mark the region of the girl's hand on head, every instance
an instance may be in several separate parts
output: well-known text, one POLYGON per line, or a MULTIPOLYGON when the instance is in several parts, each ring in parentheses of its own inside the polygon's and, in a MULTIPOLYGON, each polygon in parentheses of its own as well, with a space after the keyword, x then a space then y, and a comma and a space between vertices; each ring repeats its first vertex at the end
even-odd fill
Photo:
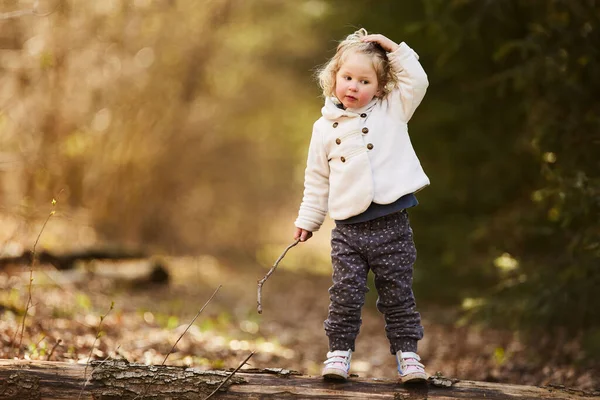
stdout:
POLYGON ((383 35, 379 34, 370 34, 372 35, 367 35, 362 38, 361 41, 366 42, 373 42, 379 44, 384 50, 388 52, 392 52, 398 49, 399 45, 390 39, 383 35))
POLYGON ((294 240, 296 240, 300 239, 301 243, 311 238, 313 234, 312 232, 296 227, 295 233, 294 236, 294 240))

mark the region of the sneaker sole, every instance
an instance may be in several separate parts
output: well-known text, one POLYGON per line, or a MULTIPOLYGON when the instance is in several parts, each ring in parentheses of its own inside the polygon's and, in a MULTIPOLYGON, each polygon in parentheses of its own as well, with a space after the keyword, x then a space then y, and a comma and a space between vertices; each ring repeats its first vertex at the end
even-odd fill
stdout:
POLYGON ((402 383, 422 383, 427 381, 427 376, 425 373, 421 373, 417 372, 418 373, 414 373, 408 374, 404 376, 400 376, 400 379, 402 383))
POLYGON ((324 379, 333 380, 347 380, 347 379, 349 375, 339 370, 324 370, 322 374, 322 375, 324 379))

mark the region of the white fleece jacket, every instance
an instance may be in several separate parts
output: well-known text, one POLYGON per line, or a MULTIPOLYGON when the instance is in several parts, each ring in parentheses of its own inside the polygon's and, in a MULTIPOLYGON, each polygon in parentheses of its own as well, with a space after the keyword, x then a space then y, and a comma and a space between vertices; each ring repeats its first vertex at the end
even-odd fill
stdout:
POLYGON ((320 228, 328 211, 332 219, 342 220, 359 214, 366 210, 371 203, 388 204, 407 194, 416 192, 429 184, 429 180, 422 168, 410 141, 407 124, 425 94, 428 83, 427 76, 419 62, 417 54, 403 42, 396 51, 387 54, 399 82, 398 86, 383 99, 376 98, 361 109, 339 109, 331 98, 327 98, 322 109, 322 117, 315 122, 309 148, 303 198, 295 226, 313 232, 320 228))

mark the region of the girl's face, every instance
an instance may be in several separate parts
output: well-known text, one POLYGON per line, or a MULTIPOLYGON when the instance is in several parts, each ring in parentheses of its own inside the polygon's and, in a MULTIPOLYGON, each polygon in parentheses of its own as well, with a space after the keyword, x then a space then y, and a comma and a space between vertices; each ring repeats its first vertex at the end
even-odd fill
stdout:
POLYGON ((347 55, 339 70, 336 75, 335 94, 345 108, 361 108, 369 103, 373 98, 379 94, 379 84, 371 56, 358 52, 353 51, 347 55))

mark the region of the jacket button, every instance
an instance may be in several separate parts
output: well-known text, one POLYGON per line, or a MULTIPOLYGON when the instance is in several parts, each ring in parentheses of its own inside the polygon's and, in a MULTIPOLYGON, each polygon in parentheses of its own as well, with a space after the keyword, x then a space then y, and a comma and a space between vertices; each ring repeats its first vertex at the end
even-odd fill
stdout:
POLYGON ((340 159, 343 163, 344 162, 346 161, 345 157, 342 156, 340 159))
POLYGON ((366 127, 365 126, 362 130, 362 133, 367 134, 369 131, 370 130, 366 127))
POLYGON ((334 122, 333 124, 333 128, 336 128, 338 126, 338 122, 334 122))
POLYGON ((373 144, 369 143, 368 145, 367 143, 367 147, 369 150, 373 149, 374 145, 373 147, 373 144))
POLYGON ((360 116, 363 118, 366 118, 367 116, 367 114, 366 113, 362 113, 360 116))
POLYGON ((341 139, 339 138, 338 137, 335 141, 336 144, 339 145, 341 144, 341 139))

